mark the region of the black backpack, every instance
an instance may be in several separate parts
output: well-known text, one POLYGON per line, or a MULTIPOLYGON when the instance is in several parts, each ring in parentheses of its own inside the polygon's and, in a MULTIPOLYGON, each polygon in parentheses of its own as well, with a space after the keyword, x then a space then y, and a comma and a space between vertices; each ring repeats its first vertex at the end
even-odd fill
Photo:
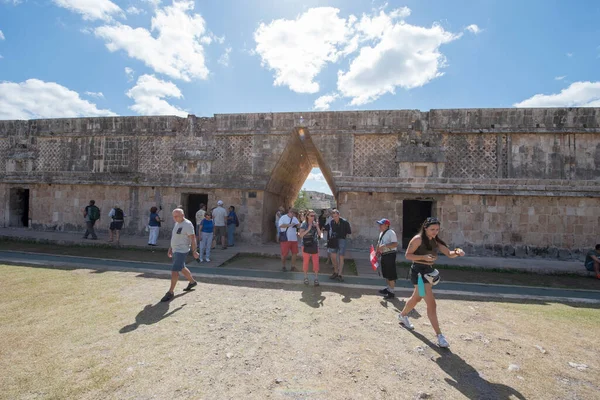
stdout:
POLYGON ((115 211, 113 218, 115 220, 123 220, 124 218, 124 213, 122 209, 118 208, 116 208, 115 211))

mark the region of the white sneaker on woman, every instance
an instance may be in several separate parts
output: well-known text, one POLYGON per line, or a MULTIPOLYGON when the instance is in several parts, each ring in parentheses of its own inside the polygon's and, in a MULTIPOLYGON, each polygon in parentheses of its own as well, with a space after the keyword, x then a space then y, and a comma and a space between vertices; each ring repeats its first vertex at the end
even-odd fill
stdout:
POLYGON ((448 342, 443 334, 439 334, 438 336, 437 334, 438 346, 442 348, 447 348, 449 347, 449 343, 448 342))
POLYGON ((410 322, 408 317, 406 316, 402 316, 400 313, 398 316, 398 320, 399 319, 401 324, 405 326, 406 328, 411 330, 414 329, 414 325, 410 322))

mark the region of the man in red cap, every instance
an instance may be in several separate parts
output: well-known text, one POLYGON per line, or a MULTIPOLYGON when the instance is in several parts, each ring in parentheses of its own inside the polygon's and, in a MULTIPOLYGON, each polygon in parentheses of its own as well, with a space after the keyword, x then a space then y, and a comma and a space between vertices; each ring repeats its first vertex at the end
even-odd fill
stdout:
POLYGON ((395 297, 395 284, 397 279, 396 260, 398 241, 396 233, 390 228, 390 221, 387 219, 382 219, 376 222, 378 223, 380 229, 380 233, 376 249, 377 256, 380 260, 381 272, 387 283, 387 287, 379 291, 386 299, 391 299, 395 297))

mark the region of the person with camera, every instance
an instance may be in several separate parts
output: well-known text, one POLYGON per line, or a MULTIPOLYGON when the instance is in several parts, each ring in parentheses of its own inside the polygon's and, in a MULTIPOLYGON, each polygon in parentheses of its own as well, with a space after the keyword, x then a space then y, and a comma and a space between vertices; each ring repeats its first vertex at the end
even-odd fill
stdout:
POLYGON ((303 262, 304 282, 305 286, 309 284, 308 271, 309 262, 312 258, 313 272, 315 276, 314 283, 315 286, 319 286, 318 276, 319 266, 318 241, 322 234, 319 224, 316 219, 316 213, 312 210, 308 210, 306 216, 306 220, 300 227, 299 237, 303 239, 303 262))
POLYGON ((299 225, 299 221, 294 215, 294 210, 290 207, 286 215, 281 216, 278 223, 279 231, 279 240, 281 253, 282 271, 287 271, 286 264, 286 258, 290 251, 292 252, 291 259, 291 271, 297 271, 296 266, 295 268, 298 249, 297 228, 299 225))

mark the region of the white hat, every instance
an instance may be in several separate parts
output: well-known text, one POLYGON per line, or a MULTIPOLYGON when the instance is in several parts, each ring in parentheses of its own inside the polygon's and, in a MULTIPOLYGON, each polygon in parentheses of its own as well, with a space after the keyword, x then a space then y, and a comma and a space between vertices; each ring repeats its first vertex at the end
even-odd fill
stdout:
POLYGON ((223 205, 223 201, 222 200, 218 200, 217 204, 220 206, 223 205))

